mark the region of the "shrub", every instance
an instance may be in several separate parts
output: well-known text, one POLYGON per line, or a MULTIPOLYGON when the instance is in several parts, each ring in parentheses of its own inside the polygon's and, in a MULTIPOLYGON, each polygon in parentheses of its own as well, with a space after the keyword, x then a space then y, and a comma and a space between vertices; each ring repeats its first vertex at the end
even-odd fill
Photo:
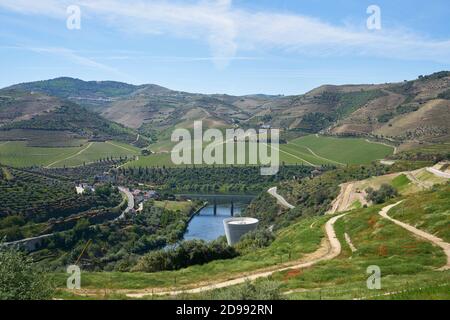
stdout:
POLYGON ((14 248, 8 248, 4 247, 0 249, 0 300, 37 300, 50 299, 52 296, 53 288, 48 277, 42 272, 37 269, 32 260, 23 253, 14 248))
POLYGON ((370 187, 366 189, 366 194, 367 192, 366 200, 371 201, 376 204, 380 204, 385 202, 390 199, 395 197, 399 195, 396 189, 390 185, 386 184, 382 184, 379 190, 374 190, 374 189, 370 187))
POLYGON ((223 238, 209 243, 201 240, 184 241, 173 248, 149 252, 140 259, 132 271, 155 272, 166 270, 176 270, 193 265, 203 264, 214 260, 235 258, 238 255, 235 249, 227 245, 223 238))

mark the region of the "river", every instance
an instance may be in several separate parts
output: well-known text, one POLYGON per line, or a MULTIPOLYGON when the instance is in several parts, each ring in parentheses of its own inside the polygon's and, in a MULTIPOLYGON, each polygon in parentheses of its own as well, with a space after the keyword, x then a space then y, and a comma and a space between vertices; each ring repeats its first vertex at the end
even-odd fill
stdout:
POLYGON ((189 240, 198 239, 208 241, 212 241, 225 234, 223 224, 224 219, 231 217, 231 202, 234 206, 234 216, 240 216, 243 210, 251 201, 255 197, 252 195, 240 195, 222 194, 218 195, 204 194, 184 194, 182 195, 194 199, 201 199, 208 202, 208 205, 201 209, 190 221, 186 232, 184 236, 184 240, 189 240), (216 214, 214 214, 214 203, 216 203, 216 214))

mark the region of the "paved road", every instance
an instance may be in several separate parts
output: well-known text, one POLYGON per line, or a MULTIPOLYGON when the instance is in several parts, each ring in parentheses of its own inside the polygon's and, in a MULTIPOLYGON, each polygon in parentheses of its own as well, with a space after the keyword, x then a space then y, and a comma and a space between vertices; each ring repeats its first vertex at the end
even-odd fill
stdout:
POLYGON ((424 239, 429 241, 443 249, 447 257, 447 261, 446 265, 441 268, 441 270, 445 270, 450 269, 450 244, 435 236, 400 221, 392 218, 387 215, 388 211, 402 202, 403 200, 393 204, 385 207, 378 213, 383 217, 391 221, 418 236, 424 239))
POLYGON ((289 209, 291 209, 295 208, 295 207, 287 202, 282 196, 277 193, 277 187, 273 187, 267 190, 268 193, 277 199, 278 204, 279 204, 289 209))
POLYGON ((128 212, 134 208, 134 197, 131 193, 128 188, 122 187, 118 187, 119 191, 125 194, 127 197, 128 202, 127 207, 123 212, 117 219, 123 219, 128 212))

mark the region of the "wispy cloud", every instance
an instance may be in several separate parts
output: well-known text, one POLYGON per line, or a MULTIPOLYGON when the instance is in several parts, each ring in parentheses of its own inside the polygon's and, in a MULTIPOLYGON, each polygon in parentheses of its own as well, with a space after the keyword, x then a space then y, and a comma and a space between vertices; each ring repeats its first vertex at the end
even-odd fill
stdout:
POLYGON ((48 54, 58 56, 63 58, 70 62, 74 63, 81 66, 98 69, 110 73, 122 76, 127 76, 121 72, 117 69, 96 61, 96 60, 81 55, 77 52, 67 48, 57 47, 44 47, 22 46, 1 46, 0 49, 22 50, 29 51, 41 54, 48 54))
POLYGON ((263 50, 280 50, 291 53, 299 53, 307 55, 332 56, 353 55, 375 57, 386 57, 410 60, 427 60, 450 64, 450 40, 439 40, 428 38, 402 30, 385 29, 374 32, 364 29, 334 25, 312 17, 295 14, 245 10, 234 6, 230 0, 204 0, 197 2, 163 1, 157 0, 153 1, 85 0, 75 1, 57 0, 0 0, 0 6, 27 14, 38 14, 65 18, 65 7, 78 2, 84 12, 97 19, 101 19, 111 27, 141 34, 166 34, 178 37, 207 42, 210 48, 212 61, 219 67, 225 67, 234 57, 238 57, 240 51, 263 50))

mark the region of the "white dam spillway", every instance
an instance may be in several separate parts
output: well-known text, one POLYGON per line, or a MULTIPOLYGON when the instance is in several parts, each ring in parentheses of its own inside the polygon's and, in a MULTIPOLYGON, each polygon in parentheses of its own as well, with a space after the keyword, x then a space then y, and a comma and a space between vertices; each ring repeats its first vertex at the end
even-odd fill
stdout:
POLYGON ((232 245, 238 242, 243 235, 253 230, 255 230, 260 220, 254 218, 246 217, 236 217, 232 218, 224 219, 223 221, 225 232, 228 244, 232 245))

